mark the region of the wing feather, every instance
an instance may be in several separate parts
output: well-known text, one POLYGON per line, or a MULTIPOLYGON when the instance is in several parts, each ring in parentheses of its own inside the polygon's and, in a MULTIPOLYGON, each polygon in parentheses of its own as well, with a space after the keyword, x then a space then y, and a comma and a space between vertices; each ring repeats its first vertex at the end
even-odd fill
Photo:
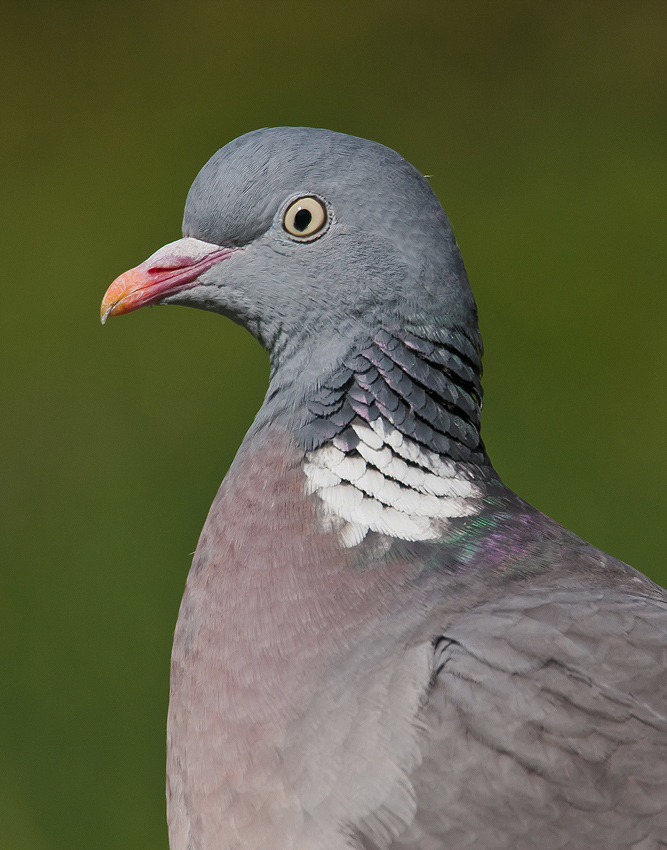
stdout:
POLYGON ((667 604, 658 598, 605 591, 559 591, 513 596, 476 608, 448 629, 436 646, 436 675, 421 719, 426 729, 421 764, 412 778, 418 811, 411 826, 390 846, 395 850, 502 850, 625 848, 648 850, 667 846, 667 604))

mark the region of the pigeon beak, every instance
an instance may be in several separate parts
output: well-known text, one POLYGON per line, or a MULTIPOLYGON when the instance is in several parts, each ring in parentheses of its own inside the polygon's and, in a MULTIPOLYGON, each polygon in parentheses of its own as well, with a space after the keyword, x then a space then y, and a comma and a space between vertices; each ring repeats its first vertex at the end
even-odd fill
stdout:
POLYGON ((103 298, 100 315, 102 324, 111 316, 121 315, 138 309, 143 306, 157 303, 168 296, 195 286, 200 275, 214 265, 230 257, 237 249, 223 247, 189 237, 165 245, 140 265, 124 273, 114 280, 103 298))

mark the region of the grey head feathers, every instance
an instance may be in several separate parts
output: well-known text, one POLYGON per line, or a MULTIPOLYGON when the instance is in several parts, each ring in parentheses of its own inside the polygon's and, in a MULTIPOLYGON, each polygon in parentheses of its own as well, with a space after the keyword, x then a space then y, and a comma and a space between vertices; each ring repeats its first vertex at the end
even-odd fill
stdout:
POLYGON ((446 215, 426 180, 393 150, 373 142, 325 130, 287 127, 256 130, 231 142, 213 156, 195 179, 186 203, 183 234, 218 245, 242 248, 242 263, 233 258, 201 276, 200 285, 166 300, 216 310, 247 326, 270 352, 274 368, 295 357, 303 370, 315 358, 313 372, 321 375, 319 349, 326 347, 328 360, 347 349, 350 340, 390 320, 403 325, 428 322, 441 327, 461 326, 476 334, 476 309, 461 257, 446 215), (314 195, 326 202, 329 220, 322 237, 306 242, 295 241, 283 228, 283 216, 291 201, 303 195, 314 195))

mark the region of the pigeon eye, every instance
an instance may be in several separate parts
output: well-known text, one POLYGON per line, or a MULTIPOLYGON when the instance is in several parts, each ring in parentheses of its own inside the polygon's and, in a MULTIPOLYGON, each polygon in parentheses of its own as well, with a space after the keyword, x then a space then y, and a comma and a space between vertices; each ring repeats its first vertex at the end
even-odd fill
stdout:
POLYGON ((293 236, 306 240, 320 234, 328 221, 327 208, 321 200, 313 196, 304 196, 292 202, 284 214, 283 225, 285 230, 293 236))

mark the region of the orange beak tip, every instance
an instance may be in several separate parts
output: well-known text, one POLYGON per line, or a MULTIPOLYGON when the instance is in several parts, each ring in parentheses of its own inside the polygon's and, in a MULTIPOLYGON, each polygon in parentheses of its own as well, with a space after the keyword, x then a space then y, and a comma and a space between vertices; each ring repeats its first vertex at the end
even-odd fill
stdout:
POLYGON ((105 324, 109 317, 127 312, 131 309, 132 297, 140 293, 145 282, 144 277, 139 274, 137 269, 132 269, 115 279, 105 294, 101 304, 100 313, 101 324, 105 324))

